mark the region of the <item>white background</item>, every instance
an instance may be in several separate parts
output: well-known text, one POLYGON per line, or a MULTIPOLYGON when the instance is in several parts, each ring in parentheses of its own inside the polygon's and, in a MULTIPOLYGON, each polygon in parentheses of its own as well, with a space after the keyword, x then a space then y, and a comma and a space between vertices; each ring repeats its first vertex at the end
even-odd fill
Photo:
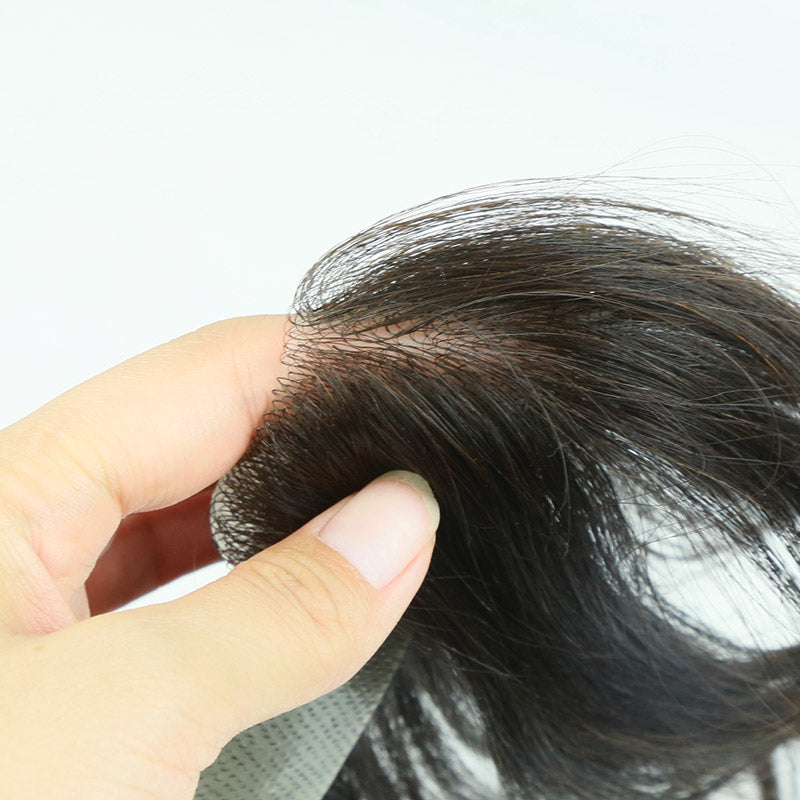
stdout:
POLYGON ((15 2, 0 2, 0 268, 3 272, 0 324, 5 391, 0 392, 0 425, 10 423, 65 389, 126 357, 220 317, 286 310, 299 277, 326 249, 386 214, 450 191, 503 179, 603 172, 659 174, 669 167, 696 176, 699 165, 717 164, 725 175, 748 169, 757 192, 773 177, 793 204, 800 200, 800 9, 793 3, 605 2, 510 0, 333 0, 309 2, 15 2))
MULTIPOLYGON (((800 231, 800 13, 795 3, 593 1, 473 0, 309 0, 302 2, 14 2, 2 0, 0 8, 0 327, 3 385, 0 395, 0 427, 11 423, 66 389, 127 357, 219 318, 286 311, 300 276, 326 249, 392 211, 468 186, 515 178, 570 175, 677 176, 700 186, 708 208, 744 225, 757 223, 788 237, 800 231)), ((218 573, 212 570, 168 590, 174 595, 218 573)), ((672 189, 672 199, 696 201, 695 192, 672 189)))

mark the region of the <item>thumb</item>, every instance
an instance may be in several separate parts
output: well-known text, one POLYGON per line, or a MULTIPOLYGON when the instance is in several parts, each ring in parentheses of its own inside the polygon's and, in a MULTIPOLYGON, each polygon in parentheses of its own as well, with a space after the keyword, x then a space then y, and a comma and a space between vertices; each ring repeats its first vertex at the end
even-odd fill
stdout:
POLYGON ((429 565, 440 512, 427 482, 413 473, 395 470, 375 480, 359 492, 337 503, 287 538, 234 567, 227 576, 173 602, 124 612, 140 631, 141 615, 152 615, 146 624, 176 659, 177 680, 169 686, 181 685, 180 699, 189 718, 204 727, 199 741, 214 743, 214 751, 206 754, 210 762, 226 742, 247 727, 306 703, 346 682, 370 659, 395 626, 421 584, 429 565))

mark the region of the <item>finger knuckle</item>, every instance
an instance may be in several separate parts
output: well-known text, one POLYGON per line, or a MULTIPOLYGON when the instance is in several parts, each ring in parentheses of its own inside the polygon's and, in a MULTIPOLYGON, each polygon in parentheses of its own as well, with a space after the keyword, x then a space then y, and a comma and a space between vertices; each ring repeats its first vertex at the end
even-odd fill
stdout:
POLYGON ((278 609, 285 622, 301 636, 310 635, 315 642, 319 642, 336 651, 351 647, 354 631, 360 627, 356 621, 363 611, 363 604, 343 579, 308 555, 288 549, 277 553, 260 554, 237 566, 240 578, 248 582, 260 592, 278 609))

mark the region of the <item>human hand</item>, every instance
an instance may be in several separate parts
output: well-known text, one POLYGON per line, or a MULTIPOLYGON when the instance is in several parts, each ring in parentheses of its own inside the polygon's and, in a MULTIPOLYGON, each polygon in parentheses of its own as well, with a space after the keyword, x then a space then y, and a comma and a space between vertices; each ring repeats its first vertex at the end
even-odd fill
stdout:
POLYGON ((161 584, 218 559, 206 518, 213 483, 239 459, 270 400, 278 376, 286 316, 238 318, 210 325, 136 357, 76 387, 0 433, 0 780, 14 800, 181 799, 193 797, 200 773, 236 733, 336 688, 362 667, 394 627, 420 585, 430 561, 439 511, 425 482, 407 473, 393 473, 326 511, 280 543, 237 565, 227 576, 172 602, 108 613, 161 584))

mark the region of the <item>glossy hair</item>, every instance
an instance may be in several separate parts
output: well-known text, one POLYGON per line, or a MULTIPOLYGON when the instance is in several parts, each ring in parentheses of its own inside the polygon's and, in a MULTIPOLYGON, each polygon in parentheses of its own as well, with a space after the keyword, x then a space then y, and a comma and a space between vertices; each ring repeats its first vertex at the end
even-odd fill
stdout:
POLYGON ((416 471, 430 482, 442 511, 430 573, 402 621, 414 641, 381 705, 329 791, 328 800, 408 800, 414 798, 517 798, 551 800, 699 799, 746 769, 758 774, 764 798, 776 793, 768 767, 771 751, 800 733, 800 646, 770 649, 733 642, 666 599, 651 580, 650 564, 659 551, 643 532, 666 534, 685 545, 677 559, 707 558, 722 564, 726 554, 753 562, 784 601, 800 606, 798 585, 800 490, 800 306, 766 282, 771 265, 758 248, 726 227, 676 212, 526 182, 467 191, 389 217, 332 250, 315 265, 298 288, 285 355, 288 375, 243 458, 228 477, 220 553, 235 564, 285 536, 344 496, 392 468, 416 471), (496 769, 497 782, 481 782, 462 756, 466 750, 496 769))

